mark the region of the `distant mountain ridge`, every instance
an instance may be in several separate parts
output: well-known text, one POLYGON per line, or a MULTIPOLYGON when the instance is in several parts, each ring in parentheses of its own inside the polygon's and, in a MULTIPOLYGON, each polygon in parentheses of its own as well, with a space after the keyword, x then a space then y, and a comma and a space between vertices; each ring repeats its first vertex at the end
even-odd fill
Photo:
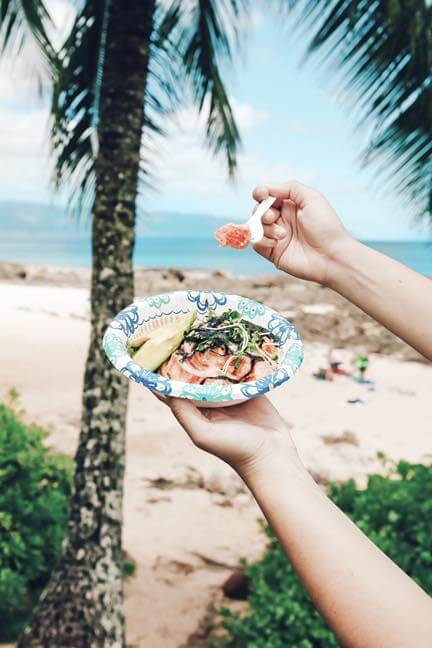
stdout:
MULTIPOLYGON (((255 274, 269 271, 272 267, 250 249, 240 254, 234 250, 218 246, 213 235, 215 229, 225 220, 209 214, 187 214, 167 212, 141 215, 138 222, 134 261, 138 267, 166 267, 224 269, 239 274, 255 274)), ((91 267, 91 245, 89 220, 79 223, 70 216, 65 208, 58 206, 0 201, 0 261, 72 267, 91 267)), ((432 276, 432 242, 408 241, 368 241, 367 244, 428 276, 432 276)))
MULTIPOLYGON (((90 239, 90 218, 85 216, 79 221, 72 216, 65 207, 47 204, 5 201, 0 201, 0 238, 6 234, 19 240, 26 238, 37 237, 49 239, 61 236, 71 238, 90 239)), ((165 211, 147 213, 141 209, 138 214, 137 223, 137 236, 154 238, 213 239, 214 231, 222 224, 230 220, 241 220, 235 214, 231 214, 227 217, 219 215, 165 211)), ((419 236, 418 239, 407 239, 414 242, 428 240, 419 236)), ((383 241, 383 239, 373 239, 369 238, 364 240, 371 242, 383 241)), ((399 240, 390 238, 385 241, 399 240)))
MULTIPOLYGON (((64 208, 60 206, 33 203, 13 202, 0 201, 0 234, 14 236, 52 236, 68 234, 72 237, 79 237, 88 238, 90 234, 90 219, 85 217, 79 222, 64 208)), ((138 216, 137 223, 137 234, 152 237, 195 238, 208 238, 223 221, 223 217, 207 214, 192 214, 169 212, 145 213, 141 211, 138 216)))

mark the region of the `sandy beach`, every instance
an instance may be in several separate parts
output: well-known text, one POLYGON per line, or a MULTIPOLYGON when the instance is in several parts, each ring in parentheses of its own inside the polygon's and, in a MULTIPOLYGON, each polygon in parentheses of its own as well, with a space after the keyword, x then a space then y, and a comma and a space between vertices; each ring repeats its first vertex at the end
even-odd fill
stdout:
MULTIPOLYGON (((379 450, 391 458, 425 461, 431 458, 430 387, 432 383, 432 367, 421 360, 417 354, 340 297, 319 286, 277 275, 241 279, 224 272, 137 269, 136 294, 141 296, 178 288, 216 288, 261 300, 291 318, 301 332, 305 345, 305 363, 293 381, 270 396, 289 424, 303 461, 321 483, 353 477, 362 481, 369 472, 382 469, 376 455, 379 450), (358 351, 371 353, 369 377, 374 385, 361 385, 342 375, 330 383, 316 380, 311 374, 324 364, 329 347, 339 347, 347 369, 358 351), (347 402, 360 399, 360 405, 347 402)), ((128 645, 149 648, 207 645, 191 638, 212 603, 221 599, 221 586, 243 556, 252 559, 261 554, 265 542, 256 523, 260 513, 240 480, 220 461, 194 448, 167 409, 143 387, 131 385, 127 432, 127 463, 124 516, 124 547, 138 564, 136 576, 126 582, 126 605, 128 645)), ((18 389, 26 418, 47 427, 51 432, 48 442, 57 451, 74 454, 79 428, 81 385, 89 335, 89 273, 85 270, 47 268, 0 263, 0 308, 2 325, 0 329, 0 396, 2 400, 11 388, 18 389)))

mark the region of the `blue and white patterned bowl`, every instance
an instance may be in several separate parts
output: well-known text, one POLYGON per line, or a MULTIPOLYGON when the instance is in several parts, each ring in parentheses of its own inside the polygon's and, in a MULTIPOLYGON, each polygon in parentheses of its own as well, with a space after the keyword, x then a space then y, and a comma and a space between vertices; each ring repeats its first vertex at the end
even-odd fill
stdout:
POLYGON ((232 405, 261 395, 283 384, 293 376, 303 361, 303 346, 299 334, 290 322, 273 310, 262 304, 240 296, 205 290, 197 291, 190 290, 167 293, 145 298, 134 303, 124 309, 113 319, 104 336, 103 345, 106 354, 113 365, 129 379, 146 387, 160 395, 192 399, 198 406, 213 407, 232 405), (210 308, 218 314, 229 308, 241 312, 246 319, 268 329, 276 338, 281 350, 278 366, 273 372, 256 381, 228 385, 224 384, 200 385, 171 380, 145 369, 131 359, 127 351, 128 342, 139 337, 147 330, 159 327, 162 319, 170 322, 194 309, 200 314, 206 314, 210 308))

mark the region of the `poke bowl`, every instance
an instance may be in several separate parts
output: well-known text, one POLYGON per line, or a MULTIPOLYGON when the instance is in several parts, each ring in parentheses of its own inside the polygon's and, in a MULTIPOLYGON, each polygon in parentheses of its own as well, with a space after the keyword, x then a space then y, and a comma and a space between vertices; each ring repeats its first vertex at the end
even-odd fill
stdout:
POLYGON ((303 360, 303 345, 298 332, 286 318, 263 304, 241 296, 206 290, 189 290, 161 294, 140 299, 119 312, 107 328, 103 340, 104 351, 115 368, 131 381, 142 385, 162 397, 175 397, 189 399, 202 407, 219 407, 233 405, 261 395, 284 384, 293 377, 303 360))

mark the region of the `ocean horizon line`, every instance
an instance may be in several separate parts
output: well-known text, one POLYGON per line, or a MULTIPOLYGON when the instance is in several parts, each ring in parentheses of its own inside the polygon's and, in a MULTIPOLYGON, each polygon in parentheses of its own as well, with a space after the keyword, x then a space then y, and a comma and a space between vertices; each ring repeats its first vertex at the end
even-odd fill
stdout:
MULTIPOLYGON (((170 236, 169 235, 137 235, 134 253, 134 266, 146 268, 175 268, 213 270, 227 270, 238 275, 251 275, 275 272, 273 266, 250 248, 241 252, 228 248, 221 248, 212 236, 170 236)), ((18 263, 62 267, 78 267, 89 268, 91 264, 91 236, 82 237, 52 232, 49 237, 40 234, 0 237, 0 260, 9 263, 18 263)), ((427 276, 432 276, 432 241, 372 240, 362 239, 363 243, 399 261, 405 265, 427 276)))
MULTIPOLYGON (((88 241, 91 241, 91 233, 76 232, 64 230, 54 231, 31 231, 30 227, 28 230, 19 229, 15 230, 4 230, 3 232, 9 236, 19 238, 25 243, 25 239, 30 235, 32 239, 27 242, 31 243, 35 238, 47 240, 66 237, 88 241)), ((144 239, 149 238, 165 240, 186 240, 205 241, 214 240, 213 236, 193 234, 182 235, 181 233, 170 234, 166 234, 151 232, 145 233, 139 232, 134 236, 138 239, 144 239)), ((366 244, 404 243, 409 244, 421 244, 427 246, 432 245, 432 234, 430 239, 418 238, 419 239, 404 238, 374 238, 354 237, 359 241, 366 244)))

